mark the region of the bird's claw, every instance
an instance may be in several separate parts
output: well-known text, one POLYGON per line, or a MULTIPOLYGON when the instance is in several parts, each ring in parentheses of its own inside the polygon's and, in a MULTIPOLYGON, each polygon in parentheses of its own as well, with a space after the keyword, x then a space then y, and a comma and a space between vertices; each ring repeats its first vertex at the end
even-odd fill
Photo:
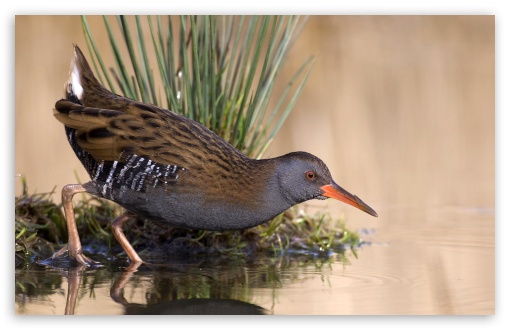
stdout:
POLYGON ((51 259, 55 259, 58 258, 67 253, 68 257, 77 261, 79 264, 87 266, 96 265, 100 264, 100 263, 84 255, 81 251, 77 249, 69 248, 67 244, 63 247, 63 248, 56 252, 52 255, 51 259))

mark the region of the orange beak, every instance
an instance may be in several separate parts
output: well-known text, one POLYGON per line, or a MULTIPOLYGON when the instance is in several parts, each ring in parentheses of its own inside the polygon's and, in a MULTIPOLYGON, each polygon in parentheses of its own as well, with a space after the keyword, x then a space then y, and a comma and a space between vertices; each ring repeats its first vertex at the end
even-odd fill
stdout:
POLYGON ((359 198, 357 196, 353 195, 332 181, 331 184, 325 185, 321 187, 324 192, 322 196, 327 197, 333 198, 346 203, 355 207, 373 216, 378 217, 377 213, 370 207, 366 204, 359 198))

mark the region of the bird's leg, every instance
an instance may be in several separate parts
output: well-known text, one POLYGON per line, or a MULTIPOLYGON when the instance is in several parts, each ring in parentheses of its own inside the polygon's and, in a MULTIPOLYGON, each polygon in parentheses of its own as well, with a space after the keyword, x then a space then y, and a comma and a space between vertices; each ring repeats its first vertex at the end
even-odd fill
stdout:
POLYGON ((68 232, 68 243, 60 250, 53 254, 52 258, 56 258, 68 252, 68 256, 74 259, 80 264, 85 265, 95 264, 98 263, 82 254, 82 247, 77 229, 75 217, 72 203, 72 199, 75 194, 87 191, 81 184, 70 184, 63 187, 62 192, 62 200, 68 232))
POLYGON ((123 293, 124 288, 129 281, 132 276, 138 269, 142 263, 140 262, 132 262, 121 275, 119 279, 115 282, 110 291, 110 295, 113 300, 118 303, 123 305, 127 305, 128 303, 124 296, 124 291, 123 293))
POLYGON ((114 220, 111 225, 112 231, 115 237, 126 253, 132 262, 139 263, 143 262, 125 236, 122 230, 122 226, 129 218, 131 214, 130 212, 125 212, 114 220))

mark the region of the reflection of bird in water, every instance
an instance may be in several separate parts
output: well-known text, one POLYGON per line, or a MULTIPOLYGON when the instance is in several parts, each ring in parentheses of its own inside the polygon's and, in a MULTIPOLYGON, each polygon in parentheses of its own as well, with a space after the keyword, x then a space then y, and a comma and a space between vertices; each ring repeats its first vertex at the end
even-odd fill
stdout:
POLYGON ((377 217, 376 212, 356 196, 349 193, 334 182, 325 163, 315 156, 304 152, 294 152, 275 158, 258 160, 247 157, 227 142, 201 124, 168 110, 122 97, 107 90, 98 82, 79 48, 75 45, 70 77, 66 84, 64 98, 55 103, 55 117, 65 125, 65 131, 69 143, 91 177, 91 181, 84 184, 73 184, 65 186, 61 192, 69 234, 68 245, 53 255, 57 257, 65 253, 82 264, 91 264, 95 262, 83 255, 72 206, 72 198, 76 193, 87 192, 99 197, 111 200, 123 206, 127 211, 112 222, 112 229, 118 241, 132 261, 142 261, 122 232, 122 224, 135 214, 176 227, 219 231, 245 229, 267 222, 294 205, 312 199, 335 198, 377 217))
POLYGON ((65 315, 74 315, 79 289, 80 288, 83 275, 83 271, 86 269, 86 265, 79 265, 76 267, 69 267, 67 276, 68 280, 68 289, 67 293, 65 311, 65 315))
MULTIPOLYGON (((126 269, 112 287, 110 291, 111 298, 116 302, 124 306, 124 314, 143 315, 247 315, 261 315, 268 314, 267 310, 257 305, 233 299, 214 299, 200 298, 184 299, 160 302, 152 304, 141 304, 129 303, 125 298, 123 292, 124 287, 132 276, 143 263, 132 262, 126 269)), ((68 282, 68 286, 65 310, 65 315, 74 315, 83 276, 83 272, 88 268, 84 265, 79 265, 76 267, 70 267, 67 272, 68 282)))
POLYGON ((132 315, 263 315, 267 314, 265 309, 259 306, 253 304, 231 299, 217 299, 195 298, 193 299, 182 299, 173 301, 163 302, 151 305, 131 304, 124 305, 125 309, 125 314, 132 315))
POLYGON ((126 300, 123 294, 123 289, 133 274, 142 263, 132 263, 115 283, 111 289, 110 294, 111 298, 116 302, 124 306, 125 314, 142 315, 259 315, 268 314, 265 309, 257 305, 233 299, 214 299, 202 298, 182 299, 155 303, 146 305, 130 303, 126 300))

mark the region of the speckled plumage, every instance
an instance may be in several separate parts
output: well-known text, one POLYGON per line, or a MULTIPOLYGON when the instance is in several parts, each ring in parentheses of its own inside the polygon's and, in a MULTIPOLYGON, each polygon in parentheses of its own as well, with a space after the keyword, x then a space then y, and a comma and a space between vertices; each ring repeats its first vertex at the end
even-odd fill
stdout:
MULTIPOLYGON (((139 215, 177 227, 213 230, 226 230, 253 227, 271 219, 295 204, 314 198, 321 199, 332 197, 342 200, 375 216, 374 211, 355 196, 351 195, 334 183, 327 167, 319 158, 305 152, 295 152, 276 158, 260 160, 250 159, 207 128, 183 116, 162 108, 128 99, 112 93, 100 85, 94 76, 82 52, 75 46, 75 56, 72 64, 70 78, 65 87, 64 98, 56 102, 54 116, 64 124, 69 143, 91 177, 91 181, 68 193, 86 192, 118 203, 131 213, 139 215)), ((117 226, 121 226, 128 216, 124 216, 117 226)), ((130 259, 140 258, 134 253, 130 259)), ((124 248, 128 245, 127 241, 122 243, 124 248)))

